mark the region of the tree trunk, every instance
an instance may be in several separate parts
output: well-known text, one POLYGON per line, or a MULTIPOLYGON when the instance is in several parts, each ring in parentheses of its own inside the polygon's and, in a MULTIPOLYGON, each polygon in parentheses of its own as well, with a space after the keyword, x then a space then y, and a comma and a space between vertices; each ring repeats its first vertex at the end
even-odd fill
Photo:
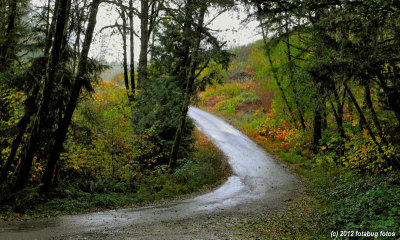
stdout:
POLYGON ((68 16, 68 8, 70 0, 65 1, 61 1, 58 12, 55 36, 52 49, 50 69, 48 71, 48 76, 44 85, 43 96, 43 100, 39 108, 39 111, 33 124, 31 133, 27 141, 27 145, 24 149, 15 184, 13 189, 18 190, 23 188, 28 180, 30 173, 33 158, 38 148, 38 141, 39 143, 42 129, 48 124, 47 121, 49 113, 50 102, 51 102, 55 84, 55 76, 58 69, 59 62, 61 51, 63 36, 65 32, 66 23, 68 16))
POLYGON ((149 0, 141 0, 141 12, 140 16, 141 24, 141 38, 140 40, 141 42, 139 58, 138 75, 138 84, 137 84, 139 89, 142 88, 143 84, 147 79, 147 55, 148 51, 149 35, 149 0))
POLYGON ((398 127, 400 130, 400 106, 399 95, 397 91, 393 91, 387 84, 387 80, 380 71, 376 71, 375 73, 377 76, 380 83, 380 85, 384 91, 385 94, 387 99, 387 106, 393 111, 398 122, 398 127))
POLYGON ((321 111, 319 107, 319 105, 317 105, 314 110, 313 123, 313 147, 316 152, 318 150, 319 142, 319 141, 322 137, 322 122, 321 111))
POLYGON ((371 138, 378 147, 380 148, 380 144, 378 143, 376 138, 372 130, 369 125, 365 116, 355 97, 347 85, 348 84, 344 84, 345 89, 349 95, 349 96, 353 103, 356 109, 359 114, 360 118, 360 124, 367 129, 371 137, 371 138))
POLYGON ((364 114, 361 109, 355 97, 348 86, 346 85, 348 84, 344 84, 344 86, 350 97, 350 98, 352 101, 359 114, 361 123, 362 123, 365 128, 367 129, 370 136, 373 141, 378 148, 378 150, 382 155, 384 160, 385 159, 388 163, 392 164, 398 169, 400 168, 400 164, 399 160, 395 157, 391 159, 390 159, 385 155, 381 145, 377 140, 372 130, 368 124, 364 114))
POLYGON ((53 14, 52 19, 49 30, 47 33, 45 47, 44 52, 44 56, 46 56, 47 57, 50 51, 52 44, 52 39, 53 39, 56 26, 57 19, 60 2, 60 0, 56 0, 55 2, 55 6, 53 14))
MULTIPOLYGON (((170 160, 169 165, 170 169, 174 169, 176 166, 176 162, 184 129, 185 127, 189 104, 192 93, 193 86, 195 78, 195 73, 198 63, 197 58, 200 46, 201 40, 201 29, 203 26, 205 13, 207 9, 207 5, 203 5, 200 10, 199 16, 199 20, 195 34, 194 38, 193 50, 190 58, 187 59, 185 66, 185 68, 183 68, 184 74, 183 76, 186 77, 186 85, 184 97, 184 101, 181 112, 180 119, 180 123, 177 129, 173 145, 171 151, 170 156, 170 160)), ((191 32, 192 18, 193 8, 192 1, 188 1, 187 5, 185 21, 185 32, 184 34, 185 38, 189 39, 191 32)), ((186 40, 186 50, 190 50, 190 40, 186 40)))
MULTIPOLYGON (((134 27, 133 16, 133 12, 131 9, 129 12, 129 17, 130 25, 129 29, 130 35, 130 71, 131 87, 131 91, 130 100, 132 101, 134 100, 136 88, 135 83, 135 75, 134 56, 134 27)), ((133 6, 133 0, 129 0, 129 7, 132 8, 133 6)))
POLYGON ((293 65, 293 60, 291 54, 290 38, 289 29, 289 18, 287 15, 286 18, 285 28, 286 34, 286 42, 287 52, 288 64, 289 78, 291 82, 293 82, 293 86, 292 90, 293 94, 293 97, 295 101, 297 112, 300 122, 300 124, 303 130, 306 130, 305 120, 304 119, 302 111, 300 106, 299 99, 297 94, 296 85, 293 81, 294 77, 293 69, 294 63, 293 65))
POLYGON ((125 9, 121 9, 120 16, 122 19, 122 29, 119 29, 122 37, 123 45, 123 71, 124 81, 125 87, 128 93, 129 93, 130 90, 128 77, 127 58, 127 44, 126 40, 127 34, 127 30, 126 32, 127 26, 125 13, 125 9))
MULTIPOLYGON (((80 41, 82 29, 82 23, 84 15, 84 9, 79 9, 79 5, 77 3, 77 10, 76 8, 77 16, 77 29, 75 42, 73 48, 73 73, 75 74, 77 70, 77 61, 79 57, 80 47, 80 41)), ((84 0, 83 3, 83 8, 86 8, 87 4, 87 0, 84 0)))
POLYGON ((383 135, 383 131, 381 125, 375 110, 372 103, 371 96, 371 92, 370 87, 368 82, 365 86, 365 98, 367 106, 372 116, 372 118, 378 131, 378 133, 381 138, 385 143, 387 142, 385 136, 383 135))
POLYGON ((270 52, 270 48, 268 48, 268 42, 264 27, 263 26, 263 22, 260 17, 259 19, 260 25, 261 27, 264 45, 265 51, 271 68, 273 76, 276 82, 281 93, 282 98, 288 110, 291 117, 293 123, 296 124, 296 119, 293 117, 292 112, 293 112, 285 93, 282 86, 277 72, 273 64, 270 52))
POLYGON ((336 122, 340 135, 343 139, 346 138, 346 137, 343 125, 343 113, 344 115, 343 109, 343 105, 340 100, 339 96, 336 89, 332 89, 334 96, 335 101, 337 105, 337 110, 336 110, 332 101, 330 101, 331 105, 334 115, 336 122))
POLYGON ((0 72, 5 72, 9 67, 11 60, 10 58, 15 58, 11 55, 14 55, 16 40, 14 39, 15 37, 15 32, 14 34, 17 15, 17 0, 12 0, 10 5, 9 7, 8 22, 6 30, 6 38, 5 42, 0 48, 0 72))
POLYGON ((13 140, 10 153, 5 164, 1 169, 0 176, 0 184, 1 184, 6 180, 7 176, 12 164, 15 160, 15 157, 18 149, 22 141, 23 135, 26 133, 28 125, 32 116, 37 112, 37 107, 36 105, 37 101, 37 97, 39 90, 40 86, 35 86, 35 87, 30 95, 25 101, 25 107, 26 111, 24 115, 19 121, 17 125, 18 133, 14 140, 13 140))
POLYGON ((48 163, 45 170, 42 180, 43 184, 41 190, 42 193, 47 194, 49 190, 56 164, 60 157, 61 151, 62 153, 63 144, 66 138, 69 126, 71 122, 72 116, 74 112, 77 105, 80 93, 83 86, 89 82, 87 74, 88 55, 93 37, 93 34, 96 23, 96 19, 99 5, 101 2, 101 0, 93 0, 91 7, 89 19, 82 50, 81 57, 79 62, 78 71, 68 104, 67 105, 63 120, 59 125, 55 135, 56 137, 54 145, 52 150, 49 154, 48 163))

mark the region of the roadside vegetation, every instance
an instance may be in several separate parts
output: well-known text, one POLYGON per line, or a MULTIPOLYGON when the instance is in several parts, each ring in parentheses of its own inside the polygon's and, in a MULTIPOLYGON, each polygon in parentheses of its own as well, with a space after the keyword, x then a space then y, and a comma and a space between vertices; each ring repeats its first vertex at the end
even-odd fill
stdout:
MULTIPOLYGON (((299 198, 288 203, 287 209, 265 217, 265 221, 235 227, 245 233, 242 237, 266 236, 270 239, 279 239, 330 238, 330 232, 344 230, 354 231, 393 232, 398 236, 400 232, 399 226, 400 218, 400 175, 397 167, 390 163, 399 157, 399 147, 395 132, 385 135, 385 144, 376 145, 360 120, 360 116, 348 95, 343 98, 342 123, 347 139, 341 139, 333 113, 328 110, 330 103, 325 103, 322 135, 315 146, 313 142, 313 111, 306 105, 311 104, 309 96, 313 92, 309 89, 296 97, 302 102, 301 106, 305 126, 303 130, 295 112, 295 97, 292 93, 293 84, 286 74, 287 60, 284 42, 279 42, 270 49, 270 56, 275 65, 271 66, 265 53, 265 46, 263 40, 249 45, 232 49, 235 56, 228 70, 220 73, 218 77, 223 84, 210 86, 198 94, 197 102, 200 107, 221 116, 240 129, 259 144, 284 161, 310 185, 299 198), (273 76, 273 67, 282 81, 280 88, 273 76), (288 102, 293 108, 289 111, 281 92, 286 94, 288 102)), ((370 89, 375 112, 386 126, 392 126, 394 120, 381 104, 378 87, 370 89)), ((353 89, 357 102, 362 103, 361 108, 369 115, 364 89, 354 87, 353 89)), ((299 40, 292 38, 292 44, 300 44, 299 40)), ((376 131, 374 122, 370 119, 369 123, 376 131)), ((383 141, 377 136, 377 141, 383 141)))
POLYGON ((176 197, 209 188, 226 178, 229 171, 221 153, 195 129, 193 122, 187 116, 189 103, 197 88, 205 83, 198 76, 210 62, 227 66, 230 54, 206 25, 211 23, 204 19, 215 7, 222 13, 235 5, 234 1, 167 1, 145 0, 141 1, 61 0, 35 1, 18 0, 1 2, 0 37, 0 219, 6 220, 28 216, 76 212, 136 204, 176 197), (104 50, 95 58, 92 49, 98 47, 96 37, 101 43, 116 34, 122 38, 120 62, 123 71, 113 79, 104 80, 99 76, 109 70, 104 50), (101 9, 119 14, 113 26, 103 26, 98 32, 97 19, 101 9), (134 49, 140 45, 139 64, 135 65, 134 49), (141 29, 133 29, 139 22, 141 29), (141 43, 135 42, 138 36, 141 43))
POLYGON ((281 239, 329 238, 331 231, 380 231, 400 234, 400 8, 397 0, 332 1, 186 0, 124 0, 112 1, 90 0, 55 0, 41 1, 15 0, 0 3, 0 65, 0 220, 84 211, 137 204, 174 197, 210 187, 226 178, 228 168, 221 153, 196 130, 193 123, 187 116, 189 106, 195 98, 200 106, 225 118, 284 161, 312 185, 297 199, 289 202, 287 210, 276 212, 272 218, 277 220, 254 223, 251 229, 263 237, 281 239), (209 26, 220 14, 236 8, 239 2, 249 9, 249 20, 258 20, 263 39, 251 45, 237 48, 230 53, 209 26), (122 38, 122 73, 114 79, 105 81, 98 76, 108 68, 104 55, 94 59, 90 53, 95 36, 104 41, 115 33, 122 38), (106 26, 96 33, 97 15, 102 6, 119 14, 114 25, 106 26), (140 54, 136 70, 134 51, 140 44, 140 54), (141 44, 134 41, 138 36, 141 44))
MULTIPOLYGON (((156 164, 159 159, 156 149, 156 145, 149 134, 135 131, 131 126, 130 117, 132 113, 132 108, 126 95, 126 89, 120 87, 122 82, 121 73, 111 80, 105 81, 101 80, 95 87, 96 93, 82 101, 74 115, 70 130, 61 159, 65 164, 56 169, 57 179, 62 179, 52 193, 46 197, 40 196, 35 188, 26 188, 23 193, 19 193, 15 196, 15 202, 5 203, 0 210, 0 221, 18 219, 28 219, 34 217, 52 216, 61 214, 85 212, 111 208, 131 206, 140 206, 151 202, 180 197, 196 192, 207 191, 219 184, 228 177, 230 169, 225 157, 200 131, 196 130, 185 153, 185 159, 181 159, 177 169, 172 173, 168 172, 166 167, 156 164)), ((42 163, 34 161, 32 177, 28 180, 33 184, 39 181, 40 172, 43 168, 42 163)))

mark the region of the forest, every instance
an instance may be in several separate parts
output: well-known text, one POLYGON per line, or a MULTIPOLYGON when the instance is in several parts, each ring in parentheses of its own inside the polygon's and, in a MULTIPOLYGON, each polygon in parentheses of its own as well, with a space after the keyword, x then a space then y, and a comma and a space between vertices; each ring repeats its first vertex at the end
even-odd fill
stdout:
POLYGON ((267 239, 314 239, 330 238, 335 230, 384 232, 400 235, 400 2, 395 0, 340 0, 336 1, 318 0, 69 0, 8 0, 0 4, 0 71, 0 221, 6 221, 137 205, 208 190, 224 182, 232 172, 225 155, 197 128, 188 114, 190 106, 197 106, 228 121, 269 152, 282 160, 307 186, 303 193, 284 209, 268 217, 277 220, 245 223, 234 229, 245 229, 239 237, 251 240, 254 233, 267 239), (222 14, 243 7, 248 17, 244 22, 256 22, 262 39, 249 45, 230 48, 209 25, 222 14), (117 10, 118 20, 100 30, 111 29, 122 41, 119 72, 110 77, 105 77, 112 69, 111 63, 90 54, 95 46, 97 15, 102 8, 117 10), (141 51, 135 59, 135 48, 141 51))

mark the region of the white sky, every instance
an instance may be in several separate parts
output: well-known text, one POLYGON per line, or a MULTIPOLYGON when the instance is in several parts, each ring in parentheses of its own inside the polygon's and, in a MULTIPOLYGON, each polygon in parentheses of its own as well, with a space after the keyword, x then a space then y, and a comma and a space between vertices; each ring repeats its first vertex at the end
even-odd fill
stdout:
MULTIPOLYGON (((99 59, 105 59, 110 62, 115 61, 122 62, 122 41, 121 36, 115 28, 116 34, 111 35, 111 30, 110 28, 100 33, 100 29, 106 26, 114 25, 118 17, 118 13, 115 8, 115 7, 110 4, 102 3, 99 9, 95 31, 94 41, 91 47, 90 56, 99 59)), ((245 25, 240 22, 245 19, 247 15, 244 11, 231 11, 224 13, 214 20, 210 27, 215 30, 221 30, 215 34, 222 41, 227 41, 226 47, 230 48, 251 43, 262 38, 262 37, 257 28, 257 22, 251 22, 245 25)), ((137 61, 139 56, 140 43, 139 39, 135 37, 135 44, 134 48, 135 56, 135 61, 137 61)), ((47 4, 47 0, 32 0, 31 3, 37 6, 42 6, 47 4)), ((136 16, 134 20, 135 25, 134 28, 138 33, 140 28, 140 21, 136 16)), ((140 10, 140 1, 134 1, 134 6, 140 10)), ((128 50, 128 63, 130 58, 128 50)), ((210 15, 208 21, 213 17, 210 15)), ((243 9, 240 6, 236 8, 243 9)), ((127 43, 129 44, 129 39, 127 39, 127 43)))
MULTIPOLYGON (((240 22, 246 18, 246 13, 243 11, 239 12, 232 11, 224 13, 214 20, 210 27, 213 29, 222 31, 215 33, 221 41, 227 41, 226 47, 230 48, 251 43, 262 38, 262 37, 257 28, 257 22, 251 22, 245 25, 240 22)), ((118 33, 110 37, 111 29, 104 30, 100 35, 99 30, 105 26, 111 25, 115 24, 118 14, 116 10, 108 4, 102 4, 100 7, 97 19, 96 32, 94 39, 95 41, 92 46, 91 51, 91 56, 100 59, 104 58, 108 61, 113 61, 122 62, 122 40, 120 34, 118 33)), ((135 61, 138 61, 140 45, 139 39, 135 37, 135 45, 134 49, 135 55, 135 61)), ((135 25, 135 29, 137 32, 140 28, 140 21, 137 17, 134 19, 135 25)), ((128 52, 128 63, 129 61, 129 50, 128 52)), ((126 42, 129 44, 129 37, 126 42)))

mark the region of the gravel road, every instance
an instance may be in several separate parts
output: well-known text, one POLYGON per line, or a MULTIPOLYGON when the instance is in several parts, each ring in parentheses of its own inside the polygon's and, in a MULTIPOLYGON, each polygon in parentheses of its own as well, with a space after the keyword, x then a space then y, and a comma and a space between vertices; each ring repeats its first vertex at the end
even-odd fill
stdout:
POLYGON ((183 200, 177 200, 162 204, 147 207, 111 210, 85 214, 56 217, 18 222, 5 223, 0 225, 0 239, 126 239, 240 239, 240 232, 234 227, 249 221, 266 216, 272 211, 282 209, 286 202, 294 198, 302 185, 299 179, 289 172, 287 167, 265 151, 242 133, 223 120, 211 114, 191 106, 189 116, 194 119, 197 127, 218 147, 223 151, 232 167, 233 173, 224 184, 209 193, 183 200))

